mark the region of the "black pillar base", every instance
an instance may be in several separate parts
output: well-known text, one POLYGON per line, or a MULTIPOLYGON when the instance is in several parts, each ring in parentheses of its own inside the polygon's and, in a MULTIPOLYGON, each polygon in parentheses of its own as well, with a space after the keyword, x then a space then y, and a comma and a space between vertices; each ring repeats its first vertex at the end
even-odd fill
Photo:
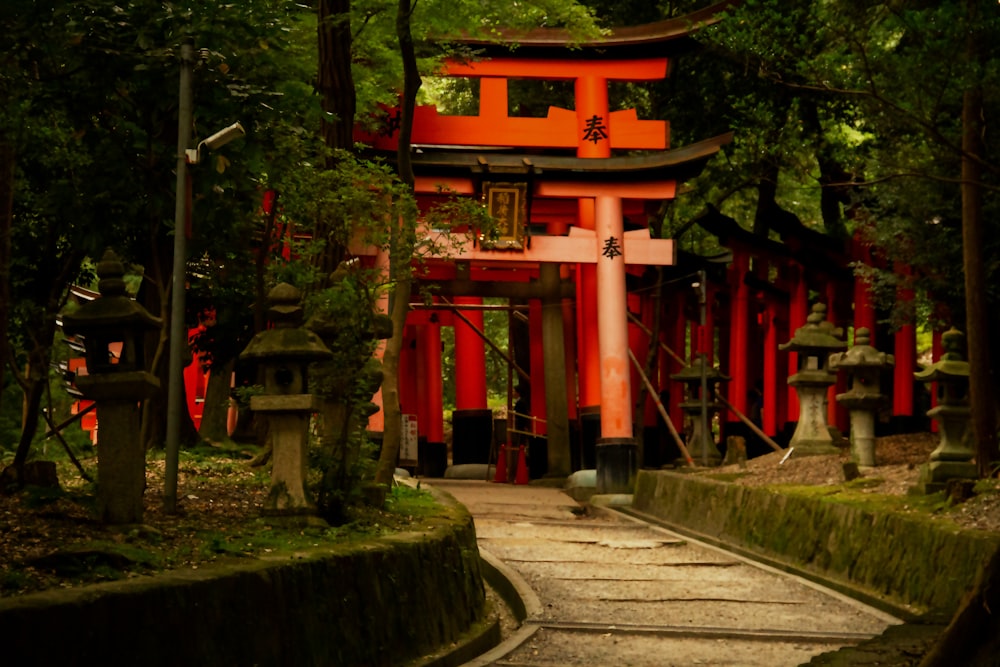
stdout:
POLYGON ((528 453, 527 462, 529 475, 529 479, 540 479, 545 476, 548 471, 548 441, 544 438, 539 437, 535 438, 530 438, 528 442, 528 453))
POLYGON ((447 450, 445 442, 436 442, 420 441, 418 444, 418 474, 425 477, 434 478, 443 478, 447 466, 447 450))
POLYGON ((492 441, 493 418, 492 411, 488 409, 468 409, 466 410, 454 410, 452 414, 453 437, 452 444, 452 463, 455 465, 473 463, 489 464, 490 449, 492 441))
POLYGON ((594 469, 596 465, 596 444, 600 436, 601 423, 600 406, 581 407, 579 412, 580 432, 580 465, 578 469, 594 469))
POLYGON ((628 494, 633 492, 637 468, 638 446, 633 438, 600 438, 596 444, 596 494, 628 494))

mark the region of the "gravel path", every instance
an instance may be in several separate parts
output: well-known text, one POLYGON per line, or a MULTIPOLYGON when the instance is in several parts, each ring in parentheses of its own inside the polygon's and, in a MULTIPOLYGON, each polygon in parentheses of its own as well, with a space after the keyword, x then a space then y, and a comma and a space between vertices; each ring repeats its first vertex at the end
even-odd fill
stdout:
POLYGON ((519 634, 524 642, 482 664, 534 666, 622 666, 715 665, 764 666, 799 665, 819 654, 859 642, 879 633, 898 620, 826 589, 614 512, 587 513, 559 489, 536 486, 516 486, 464 480, 436 480, 430 483, 452 494, 473 513, 480 546, 517 573, 537 595, 538 605, 519 634))

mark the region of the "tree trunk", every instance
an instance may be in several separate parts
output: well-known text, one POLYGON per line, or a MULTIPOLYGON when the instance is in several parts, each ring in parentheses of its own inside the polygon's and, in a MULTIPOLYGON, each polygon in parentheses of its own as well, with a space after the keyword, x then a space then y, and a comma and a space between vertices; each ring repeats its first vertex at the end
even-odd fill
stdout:
MULTIPOLYGON (((383 408, 385 420, 382 447, 375 479, 376 484, 390 485, 398 457, 402 433, 401 410, 399 402, 399 362, 406 317, 408 311, 412 280, 410 270, 412 251, 405 239, 408 234, 398 225, 393 231, 390 243, 390 274, 394 281, 391 317, 393 324, 393 336, 387 340, 383 361, 383 408)), ((397 0, 396 30, 404 71, 404 85, 397 159, 398 177, 412 188, 414 176, 410 159, 410 144, 416 96, 421 84, 410 27, 411 11, 409 0, 397 0)), ((416 221, 399 221, 400 226, 416 221)))
POLYGON ((230 403, 230 394, 231 378, 236 359, 231 359, 223 364, 213 364, 206 388, 202 417, 199 430, 200 437, 204 440, 213 443, 224 442, 228 437, 228 418, 230 403))
POLYGON ((920 667, 950 667, 954 665, 969 667, 995 665, 997 655, 1000 650, 1000 618, 990 610, 1000 609, 1000 551, 997 551, 985 565, 973 588, 963 600, 954 616, 942 635, 920 663, 920 667))
MULTIPOLYGON (((974 444, 979 475, 985 477, 989 475, 992 462, 997 458, 996 407, 993 392, 994 384, 990 345, 986 273, 982 252, 984 241, 982 206, 981 168, 978 160, 985 154, 983 138, 983 91, 976 85, 966 90, 963 100, 962 125, 962 204, 963 264, 965 280, 966 322, 970 376, 970 398, 974 444)), ((969 62, 981 62, 982 56, 975 33, 969 35, 969 62)))
POLYGON ((390 485, 395 471, 401 441, 402 431, 401 409, 399 394, 399 371, 404 327, 409 305, 411 280, 407 277, 396 281, 393 292, 390 316, 393 322, 393 335, 386 342, 382 363, 383 377, 382 391, 383 399, 384 425, 382 446, 375 477, 375 484, 390 485))
POLYGON ((144 269, 144 275, 136 299, 147 311, 160 317, 163 324, 159 330, 147 334, 145 367, 160 380, 160 390, 152 397, 143 402, 141 415, 140 438, 146 451, 153 449, 163 449, 165 444, 167 394, 166 389, 169 385, 169 339, 171 312, 171 300, 172 278, 166 267, 172 267, 173 245, 160 229, 158 224, 151 223, 151 233, 145 256, 140 258, 144 269))
MULTIPOLYGON (((15 148, 5 135, 0 134, 0 389, 5 385, 3 381, 10 349, 8 333, 10 298, 11 231, 12 225, 14 186, 15 148)), ((2 408, 2 391, 0 391, 0 408, 2 408)))
POLYGON ((356 93, 351 69, 352 57, 352 38, 350 18, 351 0, 319 0, 318 43, 319 53, 318 86, 323 110, 332 116, 322 119, 321 130, 325 143, 328 147, 349 150, 353 149, 353 130, 356 111, 356 93))
MULTIPOLYGON (((62 258, 60 270, 46 274, 48 294, 44 298, 38 314, 27 329, 31 332, 32 347, 29 351, 24 380, 24 393, 21 436, 12 466, 19 472, 27 460, 33 440, 37 432, 39 412, 48 382, 52 348, 56 330, 56 319, 66 302, 69 280, 78 273, 83 257, 82 251, 74 250, 62 258)), ((58 261, 59 255, 54 249, 54 243, 48 243, 54 262, 58 261)))
POLYGON ((401 116, 397 154, 398 176, 403 182, 412 187, 415 181, 410 158, 412 127, 417 95, 422 83, 418 69, 410 26, 411 13, 410 0, 398 0, 396 22, 396 32, 402 60, 404 75, 401 116))
POLYGON ((29 360, 25 370, 25 382, 22 417, 22 426, 21 435, 12 465, 16 470, 20 470, 27 460, 33 440, 37 432, 38 417, 47 382, 48 350, 36 346, 29 354, 29 360))
MULTIPOLYGON (((352 37, 350 17, 351 0, 319 0, 318 38, 319 64, 317 87, 321 97, 321 106, 326 113, 321 120, 321 134, 327 147, 335 150, 354 151, 353 133, 356 111, 356 92, 351 69, 352 59, 352 37)), ((337 243, 327 242, 313 261, 320 274, 326 276, 333 272, 344 257, 344 248, 337 243)), ((312 233, 313 239, 329 239, 328 225, 324 222, 317 224, 312 233)), ((326 165, 333 169, 337 158, 335 154, 326 165)))

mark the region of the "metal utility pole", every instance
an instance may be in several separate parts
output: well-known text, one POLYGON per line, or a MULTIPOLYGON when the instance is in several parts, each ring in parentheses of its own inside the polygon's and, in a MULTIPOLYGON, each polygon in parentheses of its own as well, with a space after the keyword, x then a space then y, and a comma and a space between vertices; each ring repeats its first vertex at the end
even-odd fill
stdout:
POLYGON ((185 317, 186 257, 187 163, 187 150, 190 143, 193 114, 192 76, 194 60, 193 40, 189 38, 181 44, 176 183, 175 218, 169 344, 169 361, 167 393, 166 455, 164 485, 164 511, 168 514, 176 513, 178 465, 179 461, 181 410, 185 408, 183 398, 183 370, 184 348, 186 344, 185 317))
MULTIPOLYGON (((701 371, 700 412, 702 440, 702 465, 707 467, 709 463, 708 443, 714 436, 709 428, 708 411, 708 383, 707 379, 709 354, 703 348, 700 352, 702 359, 701 371)), ((705 269, 698 271, 699 280, 700 330, 703 344, 710 345, 705 336, 705 328, 707 321, 707 275, 705 269)))

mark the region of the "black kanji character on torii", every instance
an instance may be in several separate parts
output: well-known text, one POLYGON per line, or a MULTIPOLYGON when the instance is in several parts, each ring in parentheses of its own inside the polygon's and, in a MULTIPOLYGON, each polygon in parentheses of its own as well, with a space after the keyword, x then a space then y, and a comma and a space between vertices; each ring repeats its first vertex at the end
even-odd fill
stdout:
POLYGON ((612 260, 619 256, 623 255, 620 243, 616 237, 612 236, 605 239, 602 255, 612 260))
POLYGON ((596 144, 597 143, 608 138, 607 127, 603 123, 603 116, 593 115, 591 118, 587 119, 583 136, 583 141, 590 141, 596 144))

